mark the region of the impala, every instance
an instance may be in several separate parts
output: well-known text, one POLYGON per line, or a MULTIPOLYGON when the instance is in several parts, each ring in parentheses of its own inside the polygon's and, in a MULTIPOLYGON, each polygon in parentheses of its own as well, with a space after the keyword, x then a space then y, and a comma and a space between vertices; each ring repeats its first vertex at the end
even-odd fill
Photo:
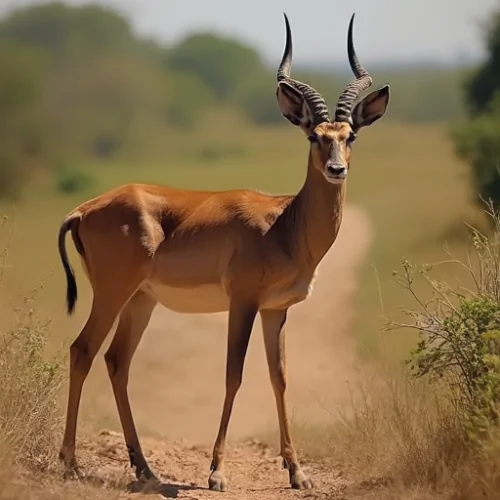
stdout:
POLYGON ((213 450, 209 488, 218 491, 227 490, 224 462, 226 437, 234 400, 240 386, 247 347, 256 316, 260 314, 270 377, 276 400, 280 434, 280 451, 292 488, 311 488, 312 484, 301 468, 291 436, 286 403, 285 325, 288 309, 310 296, 317 266, 335 241, 341 225, 351 150, 358 131, 384 116, 389 100, 389 85, 383 86, 354 105, 355 99, 373 83, 368 73, 360 64, 353 46, 353 14, 348 28, 348 58, 355 78, 340 95, 332 121, 322 96, 311 87, 290 77, 292 61, 292 40, 289 22, 285 13, 286 44, 277 75, 277 101, 282 115, 303 131, 310 143, 306 179, 297 195, 275 196, 249 190, 234 190, 214 192, 176 189, 154 185, 130 184, 113 189, 78 206, 66 216, 60 227, 58 246, 67 281, 67 310, 72 314, 77 298, 76 280, 66 252, 65 235, 69 231, 93 290, 93 300, 89 317, 70 349, 70 380, 65 430, 60 456, 69 471, 80 474, 75 457, 75 438, 82 387, 96 355, 117 318, 118 326, 105 358, 131 464, 139 480, 156 479, 143 454, 133 418, 127 390, 131 361, 157 303, 179 313, 211 313, 228 311, 227 353, 225 395, 218 433, 213 450))

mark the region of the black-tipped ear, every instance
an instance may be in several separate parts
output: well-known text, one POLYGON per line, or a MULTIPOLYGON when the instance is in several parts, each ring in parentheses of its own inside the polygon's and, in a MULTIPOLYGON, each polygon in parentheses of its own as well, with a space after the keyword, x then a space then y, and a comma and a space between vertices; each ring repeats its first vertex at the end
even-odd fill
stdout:
POLYGON ((294 125, 300 127, 308 136, 312 129, 312 116, 309 108, 302 94, 286 81, 281 81, 278 85, 276 92, 279 108, 282 115, 294 125))
POLYGON ((384 116, 388 106, 390 97, 390 85, 386 85, 369 94, 356 105, 352 113, 353 129, 356 131, 363 127, 368 126, 384 116))

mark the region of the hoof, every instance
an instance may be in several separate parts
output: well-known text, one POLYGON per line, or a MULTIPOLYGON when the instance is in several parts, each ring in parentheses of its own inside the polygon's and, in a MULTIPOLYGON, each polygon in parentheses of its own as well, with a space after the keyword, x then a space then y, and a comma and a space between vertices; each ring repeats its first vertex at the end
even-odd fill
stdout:
POLYGON ((209 489, 212 491, 224 492, 227 491, 227 481, 224 475, 219 471, 213 471, 209 478, 209 489))
POLYGON ((146 483, 156 483, 154 482, 160 483, 159 479, 156 476, 150 469, 149 467, 146 467, 141 470, 137 469, 136 470, 136 477, 139 482, 146 483))
POLYGON ((72 480, 81 481, 85 479, 85 474, 78 468, 73 468, 69 469, 66 469, 63 474, 63 479, 66 480, 72 480))
POLYGON ((304 490, 313 489, 314 486, 311 480, 305 475, 303 471, 299 469, 295 473, 290 479, 292 489, 304 490))
POLYGON ((81 480, 85 479, 85 475, 79 467, 75 458, 67 459, 60 453, 60 459, 64 464, 63 480, 81 480))
POLYGON ((149 479, 145 479, 142 475, 138 480, 128 485, 128 491, 132 493, 141 493, 145 494, 156 493, 161 493, 164 487, 163 483, 155 477, 149 479))

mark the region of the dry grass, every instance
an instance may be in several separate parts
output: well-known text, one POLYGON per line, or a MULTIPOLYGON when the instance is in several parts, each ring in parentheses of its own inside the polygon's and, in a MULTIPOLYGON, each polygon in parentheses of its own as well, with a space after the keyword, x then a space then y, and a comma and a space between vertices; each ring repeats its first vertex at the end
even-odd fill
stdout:
MULTIPOLYGON (((62 470, 56 455, 62 439, 63 417, 59 400, 63 383, 67 373, 65 359, 59 355, 47 356, 47 348, 52 339, 51 322, 39 315, 33 306, 37 290, 33 294, 20 298, 12 295, 2 308, 2 328, 0 338, 0 500, 37 499, 46 500, 50 499, 59 500, 70 498, 74 500, 93 498, 110 500, 118 496, 117 492, 102 487, 98 488, 86 484, 64 483, 62 479, 62 470)), ((9 264, 9 250, 5 248, 0 266, 0 283, 1 295, 6 297, 9 291, 4 288, 11 270, 9 264)), ((8 231, 5 222, 0 229, 8 231)))
POLYGON ((465 260, 455 259, 450 254, 447 264, 466 271, 469 280, 443 281, 434 277, 431 266, 416 267, 407 261, 402 262, 403 272, 395 279, 413 300, 413 307, 406 310, 407 322, 387 321, 388 329, 413 329, 419 333, 419 342, 404 368, 398 371, 389 363, 383 370, 379 362, 365 368, 365 383, 359 383, 351 392, 351 404, 339 412, 329 430, 298 427, 301 446, 307 454, 336 462, 362 485, 372 490, 382 487, 380 498, 395 498, 463 500, 497 499, 500 488, 500 427, 498 418, 500 405, 500 335, 498 326, 500 306, 500 214, 489 204, 487 212, 494 222, 494 228, 488 237, 476 231, 472 233, 473 254, 465 260), (426 294, 416 284, 422 282, 432 291, 426 294))
POLYGON ((395 373, 389 369, 371 374, 369 381, 352 388, 352 405, 339 411, 333 418, 335 423, 328 429, 295 425, 296 443, 300 451, 311 459, 325 461, 351 479, 353 485, 346 494, 356 497, 395 500, 425 500, 429 499, 450 500, 497 500, 500 486, 500 452, 498 434, 493 435, 481 448, 473 449, 465 436, 460 416, 453 405, 447 404, 442 395, 437 394, 435 386, 424 382, 411 383, 407 374, 395 373))

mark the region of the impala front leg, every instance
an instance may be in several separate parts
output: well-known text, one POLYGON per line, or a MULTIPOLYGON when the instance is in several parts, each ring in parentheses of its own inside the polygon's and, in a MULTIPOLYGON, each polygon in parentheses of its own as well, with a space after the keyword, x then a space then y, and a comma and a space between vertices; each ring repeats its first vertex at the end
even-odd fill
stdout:
POLYGON ((257 310, 255 306, 233 300, 230 307, 228 326, 226 377, 226 391, 220 425, 213 451, 213 458, 211 466, 211 474, 209 480, 209 489, 215 491, 227 491, 227 481, 224 468, 224 456, 227 431, 235 397, 241 384, 245 357, 257 310))
POLYGON ((287 310, 260 310, 267 359, 271 381, 276 400, 280 434, 280 452, 283 459, 284 467, 288 470, 291 487, 295 489, 309 489, 313 487, 312 483, 304 473, 298 461, 296 451, 292 441, 285 396, 286 388, 285 332, 285 326, 287 310))

